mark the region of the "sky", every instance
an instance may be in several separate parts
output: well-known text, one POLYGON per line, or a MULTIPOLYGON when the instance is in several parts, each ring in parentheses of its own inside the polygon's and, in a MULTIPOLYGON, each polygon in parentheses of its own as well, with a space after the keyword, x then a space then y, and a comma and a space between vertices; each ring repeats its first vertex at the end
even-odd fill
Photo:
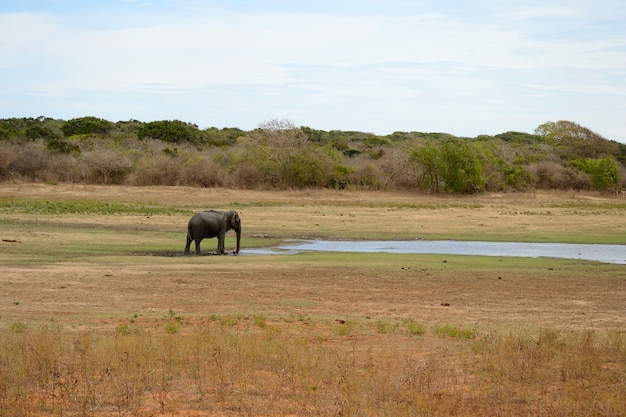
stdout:
POLYGON ((626 2, 622 0, 237 0, 0 0, 0 118, 43 116, 67 120, 90 115, 113 121, 183 120, 204 127, 237 127, 247 131, 276 118, 316 129, 368 132, 383 135, 397 131, 444 132, 459 136, 493 135, 508 131, 532 132, 546 121, 569 120, 584 126, 609 139, 626 142, 626 2))

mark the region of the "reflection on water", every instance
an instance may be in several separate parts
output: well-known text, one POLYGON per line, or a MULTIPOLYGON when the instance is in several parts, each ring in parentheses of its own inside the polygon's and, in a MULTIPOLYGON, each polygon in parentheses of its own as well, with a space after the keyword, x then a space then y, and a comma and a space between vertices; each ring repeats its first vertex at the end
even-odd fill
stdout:
POLYGON ((458 255, 497 256, 510 257, 541 257, 588 260, 609 263, 626 264, 626 245, 576 244, 507 242, 455 241, 428 241, 424 240, 404 241, 347 241, 303 240, 272 248, 242 250, 243 254, 274 254, 313 251, 336 252, 373 252, 411 254, 435 254, 458 255))

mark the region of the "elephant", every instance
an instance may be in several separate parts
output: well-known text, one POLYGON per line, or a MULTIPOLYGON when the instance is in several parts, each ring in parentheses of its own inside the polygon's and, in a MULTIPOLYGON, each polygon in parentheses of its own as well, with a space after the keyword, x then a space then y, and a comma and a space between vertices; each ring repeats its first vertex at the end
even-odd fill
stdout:
POLYGON ((235 254, 238 254, 240 249, 241 225, 241 221, 238 213, 233 210, 224 212, 212 210, 206 210, 195 213, 189 221, 187 239, 185 249, 185 254, 188 255, 190 251, 190 243, 195 240, 196 253, 201 254, 200 243, 204 238, 210 238, 217 237, 218 241, 217 254, 222 255, 224 254, 225 235, 228 230, 235 230, 237 241, 235 254))

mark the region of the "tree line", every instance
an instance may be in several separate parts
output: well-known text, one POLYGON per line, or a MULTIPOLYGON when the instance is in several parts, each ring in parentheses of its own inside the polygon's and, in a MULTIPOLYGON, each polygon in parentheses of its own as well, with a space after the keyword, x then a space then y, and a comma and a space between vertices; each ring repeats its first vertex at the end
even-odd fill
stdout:
POLYGON ((139 185, 182 185, 202 187, 230 187, 263 189, 342 188, 373 190, 410 190, 428 194, 442 193, 465 194, 499 191, 525 191, 537 189, 564 189, 618 192, 625 188, 626 145, 604 138, 587 128, 570 121, 545 122, 532 133, 506 132, 493 136, 457 137, 446 133, 396 132, 384 136, 354 131, 326 131, 295 125, 289 120, 270 120, 249 131, 233 128, 200 128, 194 124, 176 120, 145 122, 134 120, 114 122, 91 116, 65 120, 43 117, 0 119, 0 180, 139 185))

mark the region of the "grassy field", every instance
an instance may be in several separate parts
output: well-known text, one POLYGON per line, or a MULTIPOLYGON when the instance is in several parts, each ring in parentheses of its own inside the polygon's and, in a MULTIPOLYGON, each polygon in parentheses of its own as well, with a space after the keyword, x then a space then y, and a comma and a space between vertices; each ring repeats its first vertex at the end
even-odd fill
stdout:
MULTIPOLYGON (((517 416, 626 415, 626 270, 623 266, 571 260, 457 256, 317 253, 258 256, 246 255, 246 248, 273 246, 288 238, 369 239, 450 239, 624 244, 626 239, 626 199, 573 193, 545 193, 459 197, 433 197, 399 193, 376 193, 321 190, 281 192, 173 187, 121 187, 1 183, 0 189, 0 416, 144 416, 163 415, 186 416, 260 415, 325 416, 517 416), (238 209, 243 223, 242 252, 239 256, 183 256, 187 221, 196 209, 238 209)), ((216 250, 214 239, 202 241, 205 252, 216 250)), ((234 249, 234 236, 228 236, 226 249, 234 249)))

